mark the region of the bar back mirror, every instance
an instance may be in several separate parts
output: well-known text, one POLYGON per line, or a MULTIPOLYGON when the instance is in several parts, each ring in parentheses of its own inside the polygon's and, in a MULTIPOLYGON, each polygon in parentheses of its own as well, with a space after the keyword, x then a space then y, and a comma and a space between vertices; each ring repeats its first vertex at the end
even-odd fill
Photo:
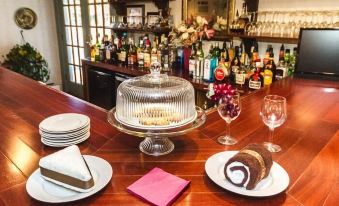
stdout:
POLYGON ((221 16, 225 18, 229 21, 227 22, 232 22, 234 15, 235 0, 183 0, 183 20, 185 20, 188 18, 192 16, 196 16, 209 17, 212 15, 221 16))

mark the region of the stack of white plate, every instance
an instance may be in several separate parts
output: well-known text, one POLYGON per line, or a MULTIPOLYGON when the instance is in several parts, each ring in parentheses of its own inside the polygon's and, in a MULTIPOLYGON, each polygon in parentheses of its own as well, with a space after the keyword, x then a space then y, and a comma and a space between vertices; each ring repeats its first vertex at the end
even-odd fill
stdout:
POLYGON ((54 147, 63 147, 72 145, 80 143, 84 141, 89 138, 90 134, 90 119, 85 115, 73 113, 63 113, 65 114, 60 114, 48 117, 42 121, 39 125, 39 132, 41 136, 41 140, 43 144, 54 147))

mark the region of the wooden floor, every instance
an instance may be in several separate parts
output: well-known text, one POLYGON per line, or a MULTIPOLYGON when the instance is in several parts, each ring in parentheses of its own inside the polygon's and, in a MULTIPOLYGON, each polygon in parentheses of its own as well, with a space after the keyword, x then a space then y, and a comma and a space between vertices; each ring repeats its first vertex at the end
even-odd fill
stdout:
POLYGON ((109 125, 106 120, 106 111, 83 101, 48 88, 26 78, 2 68, 0 68, 0 178, 0 205, 46 205, 30 198, 26 192, 25 186, 27 178, 38 168, 38 162, 41 157, 58 150, 41 144, 38 128, 39 123, 45 118, 51 115, 68 112, 84 113, 91 118, 91 137, 86 142, 79 145, 83 154, 90 154, 106 159, 113 167, 113 176, 109 185, 97 194, 84 200, 73 203, 71 205, 148 205, 135 197, 127 193, 126 187, 156 166, 168 172, 191 181, 191 186, 173 203, 177 205, 332 205, 338 205, 339 201, 339 82, 295 79, 286 79, 260 91, 242 98, 242 110, 238 119, 232 122, 231 131, 232 135, 238 139, 239 143, 233 146, 222 146, 216 142, 216 138, 225 132, 225 123, 215 111, 208 114, 207 121, 200 129, 185 135, 171 138, 175 145, 175 150, 167 156, 155 157, 145 155, 139 151, 138 146, 142 139, 121 133, 109 125), (238 150, 249 143, 256 142, 260 143, 268 139, 268 129, 262 122, 259 116, 260 105, 263 97, 268 94, 278 94, 287 98, 288 120, 275 131, 275 142, 282 146, 282 152, 273 155, 274 161, 278 162, 288 173, 290 177, 290 184, 286 192, 267 198, 248 198, 228 192, 214 184, 206 175, 204 169, 205 161, 213 154, 227 150, 238 150))

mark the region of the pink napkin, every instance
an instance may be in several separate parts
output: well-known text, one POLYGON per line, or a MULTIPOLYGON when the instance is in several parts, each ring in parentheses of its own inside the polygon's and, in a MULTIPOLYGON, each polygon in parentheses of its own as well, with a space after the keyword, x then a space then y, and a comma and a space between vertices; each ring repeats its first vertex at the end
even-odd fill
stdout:
POLYGON ((155 205, 162 206, 166 206, 171 204, 180 194, 190 182, 166 172, 159 168, 154 168, 127 188, 128 192, 129 192, 155 205))

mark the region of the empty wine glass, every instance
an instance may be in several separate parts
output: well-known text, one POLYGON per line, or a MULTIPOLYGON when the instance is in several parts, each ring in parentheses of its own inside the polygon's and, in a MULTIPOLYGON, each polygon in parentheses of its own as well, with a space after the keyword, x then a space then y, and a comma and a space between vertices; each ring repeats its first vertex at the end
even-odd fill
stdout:
POLYGON ((271 152, 277 152, 281 151, 281 147, 279 145, 273 144, 273 139, 274 129, 277 127, 281 126, 285 121, 287 117, 286 104, 286 100, 284 97, 276 95, 268 95, 264 97, 264 98, 260 114, 263 121, 268 127, 270 131, 269 142, 264 142, 264 146, 271 152))
POLYGON ((222 97, 219 101, 218 108, 218 112, 220 116, 224 119, 227 125, 226 128, 226 134, 225 136, 221 136, 217 139, 220 144, 227 145, 233 145, 237 143, 237 140, 236 140, 230 136, 230 125, 232 121, 236 119, 239 115, 241 111, 240 94, 238 93, 233 94, 235 95, 226 95, 222 97))

